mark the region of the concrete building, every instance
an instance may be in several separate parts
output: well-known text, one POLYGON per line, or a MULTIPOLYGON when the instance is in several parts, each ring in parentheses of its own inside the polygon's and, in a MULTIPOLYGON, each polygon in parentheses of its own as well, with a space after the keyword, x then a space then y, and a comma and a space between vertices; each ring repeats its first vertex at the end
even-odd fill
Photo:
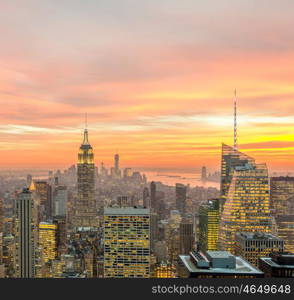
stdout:
POLYGON ((254 266, 258 267, 258 262, 260 257, 267 257, 270 253, 275 252, 284 252, 284 241, 277 237, 269 233, 255 232, 254 233, 250 232, 240 232, 236 234, 236 243, 235 254, 242 257, 247 261, 254 265, 254 266))
POLYGON ((181 277, 204 278, 250 278, 263 277, 263 272, 254 267, 242 258, 234 255, 226 251, 207 251, 206 253, 202 252, 192 252, 188 255, 179 255, 180 261, 179 273, 181 277))

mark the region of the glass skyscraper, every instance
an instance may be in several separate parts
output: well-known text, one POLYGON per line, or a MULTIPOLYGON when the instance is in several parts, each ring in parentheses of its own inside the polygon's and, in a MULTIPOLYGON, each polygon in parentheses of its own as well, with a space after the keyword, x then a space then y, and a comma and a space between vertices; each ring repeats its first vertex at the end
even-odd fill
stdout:
POLYGON ((246 163, 245 166, 237 166, 236 165, 223 209, 220 223, 219 244, 219 248, 234 253, 236 237, 235 236, 237 232, 245 231, 246 232, 272 232, 269 203, 269 183, 267 166, 263 164, 246 163))
POLYGON ((221 185, 220 189, 221 203, 221 209, 226 199, 229 190, 230 184, 232 180, 235 168, 237 167, 244 166, 249 163, 255 164, 253 163, 255 163, 254 159, 241 152, 225 144, 222 144, 221 168, 221 185))
POLYGON ((199 227, 198 234, 199 234, 198 239, 198 246, 201 251, 216 251, 217 249, 218 238, 219 226, 219 199, 210 199, 205 203, 200 206, 199 211, 199 222, 198 229, 199 227))

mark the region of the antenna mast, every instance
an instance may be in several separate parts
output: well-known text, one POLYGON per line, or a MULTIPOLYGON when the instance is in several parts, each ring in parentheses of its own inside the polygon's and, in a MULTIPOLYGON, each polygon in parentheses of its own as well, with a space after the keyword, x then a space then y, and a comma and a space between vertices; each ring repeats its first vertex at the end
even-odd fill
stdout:
POLYGON ((234 150, 237 151, 237 103, 236 88, 234 94, 235 95, 234 102, 234 150))

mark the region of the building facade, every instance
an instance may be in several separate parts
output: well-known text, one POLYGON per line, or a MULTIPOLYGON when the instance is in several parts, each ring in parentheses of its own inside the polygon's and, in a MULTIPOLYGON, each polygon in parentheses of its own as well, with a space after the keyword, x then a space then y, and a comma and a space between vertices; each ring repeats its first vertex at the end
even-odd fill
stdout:
POLYGON ((74 227, 97 227, 97 214, 95 194, 95 174, 94 155, 92 147, 89 142, 88 137, 88 131, 89 130, 85 129, 84 134, 84 139, 82 144, 80 147, 78 155, 77 176, 77 183, 78 193, 75 205, 75 211, 73 219, 73 223, 74 227))
POLYGON ((126 277, 133 278, 146 278, 150 277, 150 213, 149 209, 129 207, 122 208, 104 208, 104 277, 109 278, 122 278, 126 277))
POLYGON ((40 249, 41 249, 43 262, 45 263, 56 258, 57 256, 57 225, 53 223, 45 222, 41 222, 39 225, 39 245, 40 249))
POLYGON ((186 202, 186 198, 187 188, 185 185, 178 183, 176 183, 176 209, 183 215, 185 214, 186 202))
POLYGON ((221 205, 222 207, 224 203, 225 202, 233 176, 235 168, 237 167, 244 166, 249 163, 254 163, 254 159, 241 152, 238 151, 232 147, 229 146, 225 144, 222 144, 221 167, 221 185, 220 189, 221 205))
POLYGON ((198 237, 198 246, 201 251, 216 251, 218 248, 218 238, 219 230, 220 214, 219 199, 211 199, 206 202, 200 206, 199 211, 198 237))
POLYGON ((269 188, 268 171, 265 164, 248 164, 243 167, 236 167, 234 173, 225 204, 221 215, 219 237, 219 249, 234 253, 236 240, 234 239, 237 232, 245 231, 246 232, 261 232, 268 233, 272 231, 272 224, 270 215, 269 200, 269 188))
POLYGON ((36 228, 34 212, 34 204, 31 193, 28 189, 24 189, 19 195, 17 200, 16 207, 17 212, 16 225, 16 276, 22 278, 31 278, 35 277, 35 256, 36 238, 35 234, 36 232, 36 228))
POLYGON ((260 257, 267 257, 270 253, 275 252, 284 252, 284 242, 279 238, 271 234, 267 233, 253 232, 255 233, 249 232, 240 232, 236 234, 236 245, 235 251, 236 255, 243 257, 247 261, 254 265, 254 266, 258 267, 258 262, 260 257))

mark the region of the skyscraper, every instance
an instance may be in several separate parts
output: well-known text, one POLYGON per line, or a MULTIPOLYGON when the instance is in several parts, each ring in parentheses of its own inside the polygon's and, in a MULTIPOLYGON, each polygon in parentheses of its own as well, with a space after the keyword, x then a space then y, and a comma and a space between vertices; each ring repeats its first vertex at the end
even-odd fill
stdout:
POLYGON ((156 211, 157 211, 156 194, 156 184, 153 180, 150 185, 150 198, 151 196, 150 201, 151 203, 150 204, 151 210, 155 212, 156 211))
POLYGON ((240 152, 229 146, 225 144, 222 144, 221 168, 221 185, 220 189, 221 203, 220 202, 221 208, 226 200, 226 198, 229 190, 230 184, 232 180, 234 171, 236 167, 239 167, 244 166, 249 163, 255 164, 253 163, 255 163, 254 159, 241 152, 240 152))
POLYGON ((66 216, 67 212, 67 211, 68 191, 66 186, 57 186, 54 190, 53 194, 54 206, 54 216, 66 216))
POLYGON ((201 179, 202 181, 206 181, 207 179, 207 170, 205 166, 203 166, 201 170, 201 179))
POLYGON ((187 187, 185 185, 178 183, 176 183, 176 207, 179 212, 183 215, 185 212, 186 201, 186 197, 187 187))
POLYGON ((284 240, 285 246, 285 251, 294 253, 294 177, 284 176, 286 177, 280 176, 282 177, 272 177, 270 181, 270 202, 272 211, 275 218, 277 229, 277 233, 280 238, 284 240))
POLYGON ((73 219, 73 223, 74 227, 93 227, 97 226, 97 219, 96 202, 94 193, 95 187, 95 173, 94 156, 92 147, 89 142, 88 137, 88 131, 89 130, 85 129, 83 142, 80 147, 78 154, 77 175, 77 179, 78 195, 76 200, 75 209, 75 214, 73 219))
POLYGON ((136 208, 132 207, 126 207, 122 208, 104 208, 104 277, 141 277, 146 278, 150 277, 150 214, 149 209, 136 208))
POLYGON ((115 154, 114 159, 114 167, 116 172, 120 171, 119 170, 119 154, 115 154))
POLYGON ((183 254, 188 254, 191 252, 190 251, 194 250, 195 241, 194 226, 193 221, 190 219, 192 218, 183 218, 180 224, 179 230, 180 248, 180 253, 183 254))
POLYGON ((229 251, 233 253, 235 250, 235 234, 242 231, 249 232, 272 232, 269 205, 269 183, 267 166, 264 164, 248 164, 243 167, 235 167, 235 169, 221 217, 219 239, 219 246, 221 250, 229 251))
POLYGON ((16 207, 17 211, 16 228, 17 228, 16 233, 16 247, 17 251, 16 256, 16 271, 17 277, 24 278, 33 278, 35 275, 35 229, 34 205, 31 192, 27 189, 24 189, 19 195, 17 200, 16 207))
POLYGON ((277 233, 278 237, 282 239, 284 242, 284 251, 294 253, 294 215, 280 215, 275 217, 277 226, 277 233))
POLYGON ((200 206, 199 211, 199 227, 198 234, 199 232, 198 241, 198 246, 201 251, 216 251, 217 249, 218 238, 219 226, 219 199, 211 199, 206 202, 200 206))
POLYGON ((52 218, 52 207, 53 209, 52 200, 52 189, 50 185, 45 181, 41 180, 38 180, 34 182, 35 190, 35 194, 38 199, 37 200, 39 204, 42 211, 41 213, 42 217, 42 219, 47 219, 52 218))
POLYGON ((56 258, 57 254, 57 225, 53 223, 45 222, 41 222, 39 225, 39 244, 41 251, 44 264, 45 263, 56 258))
POLYGON ((150 206, 150 202, 149 191, 148 187, 144 187, 143 192, 143 205, 145 208, 149 208, 150 206))
POLYGON ((292 213, 291 210, 292 205, 293 207, 294 199, 294 177, 288 177, 290 176, 285 177, 281 176, 282 177, 272 177, 270 180, 270 201, 274 216, 280 216, 292 214, 294 219, 294 210, 292 213))
POLYGON ((4 207, 3 202, 4 202, 2 197, 0 195, 0 233, 3 232, 3 228, 4 212, 4 207))

